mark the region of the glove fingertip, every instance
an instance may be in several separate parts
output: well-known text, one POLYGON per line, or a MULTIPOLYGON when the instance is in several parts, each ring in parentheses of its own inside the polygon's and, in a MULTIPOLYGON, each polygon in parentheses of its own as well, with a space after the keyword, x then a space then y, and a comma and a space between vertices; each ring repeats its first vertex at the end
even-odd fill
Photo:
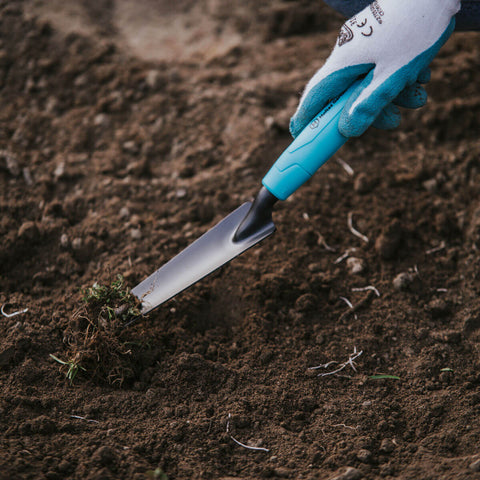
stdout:
POLYGON ((300 105, 295 114, 291 117, 289 127, 292 137, 296 138, 301 132, 315 116, 317 114, 321 107, 317 106, 323 104, 319 101, 312 100, 311 102, 300 105))
POLYGON ((397 97, 393 102, 397 105, 406 108, 414 109, 422 107, 427 103, 428 96, 426 91, 423 86, 418 83, 413 85, 405 88, 397 97))
POLYGON ((296 115, 290 119, 289 128, 290 133, 293 138, 296 138, 301 131, 302 129, 299 125, 296 115))
POLYGON ((431 70, 429 67, 425 67, 424 69, 420 71, 417 79, 418 83, 425 84, 429 82, 431 78, 431 70))
POLYGON ((401 121, 401 115, 399 110, 396 106, 391 104, 384 109, 375 120, 372 124, 372 126, 378 129, 385 130, 392 130, 396 128, 400 125, 401 121))
POLYGON ((295 113, 291 118, 289 127, 291 135, 295 138, 308 124, 323 107, 328 100, 325 96, 323 90, 322 85, 315 85, 308 93, 305 98, 303 98, 295 113))

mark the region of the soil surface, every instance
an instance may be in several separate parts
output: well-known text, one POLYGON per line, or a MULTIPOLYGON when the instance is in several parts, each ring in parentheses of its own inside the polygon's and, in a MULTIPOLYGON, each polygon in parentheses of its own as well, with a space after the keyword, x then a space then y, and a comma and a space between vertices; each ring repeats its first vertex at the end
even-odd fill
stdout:
MULTIPOLYGON (((121 333, 126 368, 112 379, 81 368, 71 383, 66 377, 66 367, 51 357, 74 362, 70 334, 85 289, 123 275, 131 288, 259 190, 261 178, 289 142, 288 123, 304 84, 329 53, 343 19, 319 1, 150 0, 0 1, 0 302, 6 315, 0 316, 0 479, 161 479, 217 479, 480 479, 480 137, 480 34, 455 34, 434 61, 427 107, 404 114, 401 128, 389 133, 373 130, 350 142, 306 185, 275 210, 278 233, 121 333), (359 238, 349 229, 349 220, 366 238, 359 238)), ((100 367, 111 361, 107 349, 94 359, 100 367)))

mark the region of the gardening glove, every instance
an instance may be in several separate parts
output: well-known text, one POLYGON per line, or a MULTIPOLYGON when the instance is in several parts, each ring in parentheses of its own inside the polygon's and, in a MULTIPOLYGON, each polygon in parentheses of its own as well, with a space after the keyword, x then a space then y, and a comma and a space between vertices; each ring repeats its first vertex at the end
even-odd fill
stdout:
MULTIPOLYGON (((480 0, 461 0, 461 8, 455 17, 455 31, 480 31, 480 0)), ((349 18, 367 6, 372 1, 366 0, 325 0, 323 1, 341 14, 346 18, 349 18)))
POLYGON ((311 120, 332 100, 341 94, 360 77, 360 82, 352 92, 340 116, 338 127, 341 134, 347 137, 360 136, 372 123, 376 128, 389 129, 396 128, 400 122, 400 112, 397 106, 417 109, 426 103, 427 95, 421 84, 429 80, 430 73, 428 65, 451 34, 455 25, 454 16, 460 7, 460 0, 377 0, 342 25, 334 50, 325 63, 308 82, 297 109, 290 123, 290 131, 295 138, 311 120))

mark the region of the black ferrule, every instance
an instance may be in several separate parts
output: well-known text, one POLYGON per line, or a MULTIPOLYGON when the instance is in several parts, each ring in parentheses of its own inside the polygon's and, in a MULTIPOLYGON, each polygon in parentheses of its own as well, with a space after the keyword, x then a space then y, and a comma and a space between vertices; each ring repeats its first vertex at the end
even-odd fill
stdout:
POLYGON ((272 218, 273 206, 279 200, 264 187, 262 187, 255 199, 249 211, 237 230, 233 239, 235 242, 239 242, 248 238, 260 230, 265 224, 272 223, 272 218))

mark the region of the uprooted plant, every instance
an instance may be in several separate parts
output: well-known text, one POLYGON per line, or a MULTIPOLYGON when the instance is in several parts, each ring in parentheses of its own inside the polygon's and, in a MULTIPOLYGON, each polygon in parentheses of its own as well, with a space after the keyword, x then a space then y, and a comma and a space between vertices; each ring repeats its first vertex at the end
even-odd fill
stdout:
MULTIPOLYGON (((123 277, 119 275, 116 279, 106 286, 97 283, 83 291, 82 305, 75 311, 65 333, 64 340, 69 349, 67 357, 75 359, 76 370, 73 376, 70 368, 67 377, 72 382, 76 374, 81 371, 90 377, 113 384, 121 385, 124 381, 134 379, 135 351, 140 349, 141 343, 131 341, 131 330, 124 330, 125 324, 140 315, 140 303, 125 284, 123 277)), ((69 366, 71 362, 62 362, 63 366, 69 366)))
POLYGON ((73 384, 73 380, 74 380, 79 370, 81 370, 85 371, 85 368, 78 364, 75 359, 73 359, 66 361, 60 359, 54 355, 50 353, 50 357, 58 363, 66 367, 67 367, 65 374, 70 383, 73 384))
POLYGON ((91 287, 85 290, 83 300, 88 312, 92 314, 103 327, 111 326, 115 323, 122 326, 140 314, 140 301, 131 293, 130 289, 126 287, 125 282, 122 276, 118 275, 116 280, 109 285, 101 285, 96 283, 91 287))

